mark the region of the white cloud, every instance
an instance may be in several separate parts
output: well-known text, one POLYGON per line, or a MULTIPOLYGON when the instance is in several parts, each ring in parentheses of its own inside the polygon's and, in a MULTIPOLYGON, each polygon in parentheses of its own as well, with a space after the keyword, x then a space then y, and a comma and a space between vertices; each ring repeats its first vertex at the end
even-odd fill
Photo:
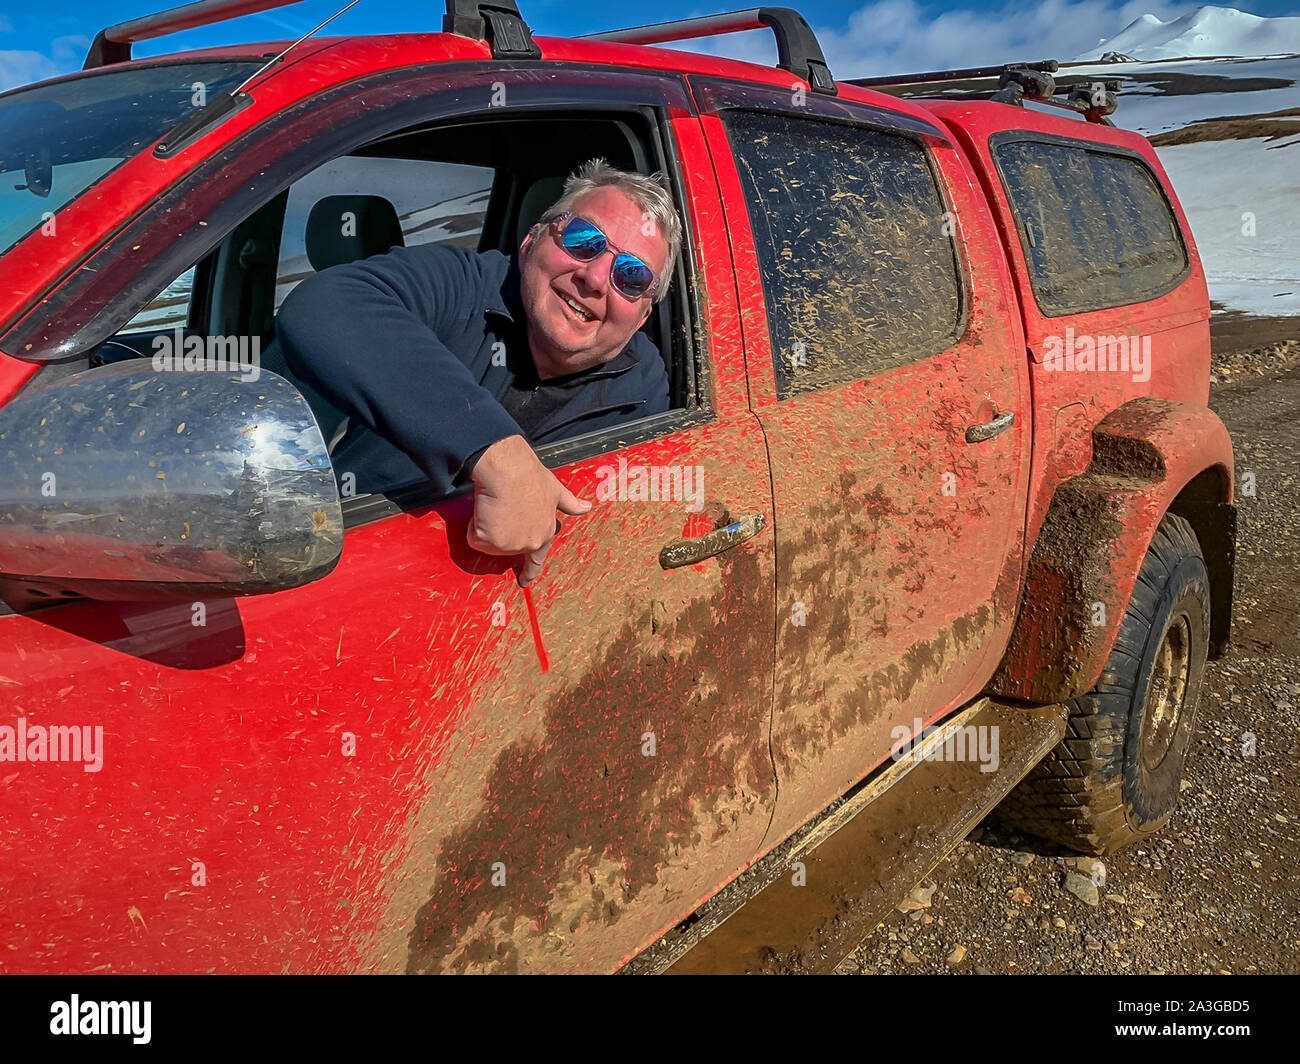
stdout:
MULTIPOLYGON (((1164 20, 1196 10, 1197 3, 1173 3, 1162 0, 1045 0, 1028 7, 996 12, 956 9, 929 18, 915 0, 876 0, 858 9, 841 25, 812 24, 834 76, 843 79, 904 72, 990 65, 1016 60, 1070 59, 1095 47, 1100 39, 1114 36, 1135 19, 1148 12, 1164 20)), ((702 42, 696 50, 772 65, 777 55, 771 32, 758 31, 702 42)))
POLYGON ((76 68, 80 67, 83 62, 92 42, 90 37, 80 34, 56 37, 51 43, 51 54, 55 61, 63 64, 74 63, 76 68))
POLYGON ((69 35, 56 38, 51 42, 48 54, 32 50, 0 50, 0 92, 56 76, 73 72, 80 69, 91 42, 85 35, 69 35))
POLYGON ((39 52, 27 50, 0 50, 0 91, 48 78, 66 72, 66 64, 60 65, 50 57, 39 52))

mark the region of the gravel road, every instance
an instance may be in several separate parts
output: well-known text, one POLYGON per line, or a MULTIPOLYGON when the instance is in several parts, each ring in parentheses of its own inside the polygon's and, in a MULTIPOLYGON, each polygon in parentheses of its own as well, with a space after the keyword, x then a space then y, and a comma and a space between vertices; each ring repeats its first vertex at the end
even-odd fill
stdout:
POLYGON ((913 895, 910 913, 896 912, 838 969, 842 973, 1294 973, 1300 970, 1300 772, 1300 522, 1300 319, 1247 320, 1233 315, 1216 323, 1212 405, 1234 436, 1239 490, 1238 564, 1232 645, 1226 657, 1208 665, 1179 811, 1161 835, 1106 858, 1102 869, 1059 848, 1009 832, 990 818, 953 852, 913 895), (1246 473, 1254 473, 1255 497, 1242 496, 1246 473))

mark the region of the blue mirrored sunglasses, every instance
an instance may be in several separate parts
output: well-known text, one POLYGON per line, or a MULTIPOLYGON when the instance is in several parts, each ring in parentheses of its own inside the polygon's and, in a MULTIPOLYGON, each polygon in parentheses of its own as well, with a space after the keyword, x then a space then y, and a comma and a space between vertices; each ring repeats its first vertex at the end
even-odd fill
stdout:
POLYGON ((555 219, 553 223, 559 230, 559 243, 572 258, 584 262, 592 261, 608 250, 616 253, 610 276, 611 286, 627 299, 634 301, 657 290, 658 282, 652 269, 640 259, 612 245, 600 229, 586 219, 566 212, 555 219))

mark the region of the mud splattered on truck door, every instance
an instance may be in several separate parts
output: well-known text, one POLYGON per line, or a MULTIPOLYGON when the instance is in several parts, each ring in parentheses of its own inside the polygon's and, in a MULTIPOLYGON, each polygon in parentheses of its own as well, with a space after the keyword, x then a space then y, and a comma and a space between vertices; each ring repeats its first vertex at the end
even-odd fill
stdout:
POLYGON ((1005 267, 975 245, 996 248, 994 233, 961 234, 962 222, 988 227, 958 163, 951 166, 958 186, 941 193, 932 156, 952 149, 940 138, 880 127, 889 115, 840 100, 792 107, 786 98, 776 114, 722 111, 739 178, 727 214, 734 233, 748 221, 762 290, 749 293, 767 315, 745 334, 752 381, 766 362, 769 394, 755 398, 773 466, 777 545, 777 662, 773 749, 782 788, 768 844, 782 837, 888 756, 894 726, 930 717, 977 692, 994 665, 1014 613, 1027 473, 1027 367, 1015 333, 1005 267), (992 424, 1001 430, 969 443, 968 429, 992 424), (818 121, 817 106, 841 121, 818 121))

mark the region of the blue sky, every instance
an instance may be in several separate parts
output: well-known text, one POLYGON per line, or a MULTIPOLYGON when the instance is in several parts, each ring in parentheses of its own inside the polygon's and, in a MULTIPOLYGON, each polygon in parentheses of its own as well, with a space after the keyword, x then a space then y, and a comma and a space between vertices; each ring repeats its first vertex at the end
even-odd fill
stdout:
MULTIPOLYGON (((1148 0, 1046 0, 1009 7, 993 0, 784 0, 801 11, 817 31, 834 72, 841 77, 1048 57, 1068 59, 1094 46, 1146 12, 1167 21, 1195 10, 1199 4, 1148 0)), ((11 0, 0 0, 0 90, 80 68, 89 39, 102 27, 172 5, 163 0, 62 0, 58 9, 38 13, 11 0)), ((537 34, 569 35, 753 6, 753 0, 668 0, 626 8, 601 0, 521 0, 520 9, 537 34)), ((302 34, 342 6, 346 0, 305 0, 281 9, 136 45, 136 55, 150 55, 209 45, 281 39, 302 34)), ((438 0, 417 4, 395 0, 363 0, 325 32, 363 34, 438 30, 443 9, 438 0)), ((768 34, 742 34, 715 48, 720 52, 770 63, 776 57, 768 34)), ((1261 16, 1300 15, 1300 0, 1244 0, 1231 6, 1261 16)))

